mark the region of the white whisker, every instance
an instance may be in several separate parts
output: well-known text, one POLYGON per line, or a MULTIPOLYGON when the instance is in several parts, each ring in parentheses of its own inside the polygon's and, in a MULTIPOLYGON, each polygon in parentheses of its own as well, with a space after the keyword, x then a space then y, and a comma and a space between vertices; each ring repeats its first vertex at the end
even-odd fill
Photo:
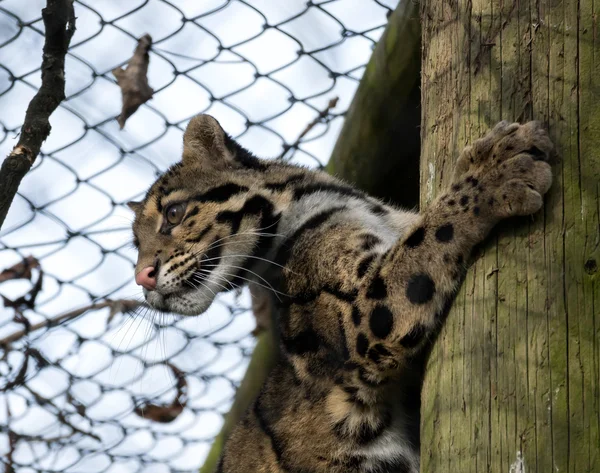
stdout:
MULTIPOLYGON (((259 278, 263 281, 269 286, 268 288, 277 294, 280 294, 287 297, 288 295, 277 290, 273 288, 271 284, 264 278, 255 272, 243 267, 229 264, 224 262, 224 266, 227 268, 233 268, 249 272, 249 273, 254 275, 259 278)), ((258 284, 260 284, 255 281, 249 280, 233 274, 232 276, 237 277, 244 280, 258 284)), ((209 265, 209 267, 216 267, 219 265, 209 265)))

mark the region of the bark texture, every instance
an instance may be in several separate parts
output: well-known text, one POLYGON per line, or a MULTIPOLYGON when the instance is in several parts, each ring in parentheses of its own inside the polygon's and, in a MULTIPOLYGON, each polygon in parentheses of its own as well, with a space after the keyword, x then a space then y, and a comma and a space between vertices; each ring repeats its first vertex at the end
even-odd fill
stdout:
POLYGON ((43 143, 48 136, 51 129, 49 118, 54 111, 65 97, 65 57, 72 37, 75 31, 75 18, 73 0, 47 0, 46 7, 42 9, 42 15, 45 31, 45 40, 43 51, 41 71, 42 82, 40 87, 28 106, 18 143, 2 164, 0 171, 0 228, 3 223, 22 179, 32 166, 35 161, 43 143))
POLYGON ((531 219, 507 220, 481 249, 430 356, 423 390, 421 426, 422 472, 572 472, 600 472, 600 135, 600 52, 597 21, 600 5, 590 0, 426 0, 421 5, 423 38, 421 203, 426 206, 448 181, 459 150, 502 119, 521 121, 536 119, 546 124, 557 149, 554 185, 545 199, 545 208, 531 219))

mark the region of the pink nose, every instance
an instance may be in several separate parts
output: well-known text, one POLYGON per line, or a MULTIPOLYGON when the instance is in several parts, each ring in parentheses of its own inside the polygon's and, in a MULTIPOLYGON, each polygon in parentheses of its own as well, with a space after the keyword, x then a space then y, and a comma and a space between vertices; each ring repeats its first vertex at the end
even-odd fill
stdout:
POLYGON ((156 287, 156 275, 154 267, 146 267, 139 272, 135 277, 136 283, 141 286, 148 290, 153 291, 156 287))

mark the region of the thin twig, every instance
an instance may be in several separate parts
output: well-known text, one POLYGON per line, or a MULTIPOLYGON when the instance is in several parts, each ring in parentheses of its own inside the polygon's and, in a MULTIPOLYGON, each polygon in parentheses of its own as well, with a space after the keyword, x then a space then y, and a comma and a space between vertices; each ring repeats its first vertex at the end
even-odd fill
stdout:
POLYGON ((58 422, 66 426, 71 429, 74 433, 78 433, 84 436, 89 437, 101 443, 101 438, 97 435, 91 432, 86 431, 75 426, 66 418, 64 413, 52 400, 41 395, 33 389, 28 385, 24 385, 25 389, 34 397, 37 404, 45 406, 51 406, 55 412, 53 412, 56 416, 58 422))
POLYGON ((25 329, 14 332, 0 340, 0 347, 4 347, 20 339, 30 333, 40 329, 52 327, 65 321, 73 319, 85 313, 90 310, 96 310, 108 307, 120 306, 125 311, 131 311, 146 304, 137 300, 125 300, 109 300, 98 303, 94 303, 87 306, 72 310, 59 315, 53 318, 47 319, 32 325, 26 331, 25 329))
POLYGON ((75 17, 73 5, 73 0, 47 0, 47 6, 41 10, 45 29, 45 40, 41 70, 42 82, 38 91, 29 104, 18 143, 2 164, 0 171, 0 228, 3 223, 22 179, 31 168, 41 148, 42 144, 48 136, 51 129, 49 118, 54 111, 65 97, 65 57, 72 37, 75 31, 75 17))
POLYGON ((284 150, 278 158, 278 159, 282 159, 290 149, 296 149, 300 145, 302 138, 308 134, 320 121, 327 117, 330 111, 335 108, 339 99, 338 97, 333 97, 335 98, 330 99, 325 109, 319 112, 318 116, 311 122, 304 129, 293 144, 284 146, 284 150))
POLYGON ((14 453, 16 449, 17 443, 17 438, 16 434, 12 430, 11 425, 12 417, 12 413, 10 409, 10 404, 7 399, 5 402, 6 406, 6 412, 7 418, 6 420, 9 448, 6 456, 5 473, 15 473, 14 462, 14 453))

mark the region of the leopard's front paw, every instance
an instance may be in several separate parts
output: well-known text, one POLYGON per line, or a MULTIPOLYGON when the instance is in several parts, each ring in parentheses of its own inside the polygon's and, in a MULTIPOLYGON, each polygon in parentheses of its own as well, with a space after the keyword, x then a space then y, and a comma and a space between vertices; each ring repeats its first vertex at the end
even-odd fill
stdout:
POLYGON ((549 190, 552 180, 552 173, 548 160, 553 148, 553 144, 539 122, 529 122, 523 125, 503 121, 498 124, 485 136, 464 149, 457 163, 453 179, 452 192, 459 194, 455 200, 464 212, 472 210, 475 215, 488 216, 493 220, 518 215, 527 215, 537 212, 542 206, 542 196, 549 190))

